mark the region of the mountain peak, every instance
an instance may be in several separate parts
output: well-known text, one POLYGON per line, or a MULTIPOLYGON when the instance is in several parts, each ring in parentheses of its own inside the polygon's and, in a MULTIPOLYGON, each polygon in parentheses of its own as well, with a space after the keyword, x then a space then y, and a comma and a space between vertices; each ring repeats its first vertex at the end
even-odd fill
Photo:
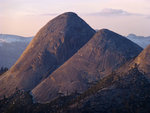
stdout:
POLYGON ((89 41, 94 34, 95 32, 89 25, 76 14, 71 12, 67 12, 56 17, 50 21, 42 28, 40 30, 36 35, 13 67, 4 75, 4 78, 0 79, 0 96, 7 95, 9 95, 13 93, 17 87, 18 89, 29 90, 33 88, 40 82, 48 76, 61 65, 78 51, 83 45, 89 41), (7 82, 9 78, 9 83, 7 83, 7 82))
MULTIPOLYGON (((60 15, 59 15, 53 19, 48 23, 52 23, 53 20, 55 21, 58 20, 67 20, 71 21, 73 18, 80 19, 81 19, 76 13, 72 12, 66 12, 64 13, 60 15)), ((62 25, 63 25, 63 24, 62 23, 62 25)), ((65 25, 65 24, 64 23, 64 25, 65 25)))
POLYGON ((62 14, 59 16, 64 16, 62 15, 69 16, 78 16, 76 13, 72 12, 66 12, 62 14))
POLYGON ((113 38, 111 37, 115 38, 118 38, 119 40, 121 36, 122 37, 125 38, 119 34, 116 33, 108 29, 102 29, 98 31, 97 30, 97 35, 102 35, 103 37, 104 38, 108 37, 109 38, 113 38))
POLYGON ((110 30, 106 29, 102 29, 98 31, 97 32, 93 37, 94 40, 94 38, 98 41, 96 42, 101 42, 101 44, 98 43, 98 45, 105 46, 104 48, 106 49, 108 48, 113 51, 114 50, 116 50, 120 52, 120 54, 122 54, 130 59, 131 58, 135 57, 141 50, 142 52, 142 48, 140 47, 136 44, 132 42, 128 39, 110 30), (131 53, 135 53, 136 54, 131 54, 131 53))
POLYGON ((104 28, 97 31, 98 32, 105 32, 103 33, 109 32, 113 32, 111 30, 104 28))

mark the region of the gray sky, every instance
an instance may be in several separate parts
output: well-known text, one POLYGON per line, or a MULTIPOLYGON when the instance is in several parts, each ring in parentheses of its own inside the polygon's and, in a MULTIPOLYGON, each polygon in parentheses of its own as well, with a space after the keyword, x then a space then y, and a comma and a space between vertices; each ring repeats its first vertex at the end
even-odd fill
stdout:
POLYGON ((112 30, 121 34, 124 35, 131 33, 138 34, 136 35, 150 36, 150 0, 0 0, 0 33, 14 34, 18 35, 27 36, 32 36, 36 34, 40 28, 53 18, 58 15, 65 12, 74 12, 76 13, 82 18, 92 27, 95 29, 99 29, 106 28, 112 30))

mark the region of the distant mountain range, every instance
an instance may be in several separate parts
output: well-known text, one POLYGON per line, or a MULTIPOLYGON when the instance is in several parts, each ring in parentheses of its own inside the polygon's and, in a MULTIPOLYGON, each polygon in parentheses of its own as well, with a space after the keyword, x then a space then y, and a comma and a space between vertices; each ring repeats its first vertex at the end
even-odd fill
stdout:
MULTIPOLYGON (((142 47, 130 40, 136 37, 135 35, 129 35, 127 38, 107 29, 103 29, 96 31, 91 28, 87 23, 76 14, 72 12, 68 12, 60 15, 50 21, 43 27, 40 30, 33 39, 29 44, 14 65, 6 72, 0 76, 0 112, 5 113, 57 113, 149 113, 150 111, 150 45, 143 49, 142 47)), ((5 42, 3 37, 1 43, 26 43, 25 39, 20 41, 20 38, 14 38, 15 41, 9 40, 5 40, 5 42)))
POLYGON ((0 67, 6 67, 10 68, 17 60, 25 49, 29 43, 32 39, 34 37, 24 37, 15 35, 1 34, 0 35, 0 67))
POLYGON ((25 37, 14 35, 4 34, 0 34, 0 43, 7 43, 20 42, 30 42, 31 41, 33 37, 25 37))
POLYGON ((150 43, 150 36, 146 37, 142 36, 137 36, 134 34, 130 34, 126 37, 137 44, 143 48, 146 48, 150 43))

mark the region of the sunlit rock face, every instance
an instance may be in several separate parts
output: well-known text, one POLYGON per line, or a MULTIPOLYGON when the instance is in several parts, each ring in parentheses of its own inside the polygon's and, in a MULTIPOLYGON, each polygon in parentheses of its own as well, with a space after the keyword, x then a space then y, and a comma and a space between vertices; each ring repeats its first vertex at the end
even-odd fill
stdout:
POLYGON ((148 75, 149 80, 150 78, 150 44, 148 47, 144 49, 132 63, 131 65, 134 66, 136 64, 138 66, 139 70, 143 71, 146 75, 148 75))
POLYGON ((8 96, 15 92, 16 89, 30 90, 33 88, 50 74, 67 60, 75 53, 86 43, 87 43, 94 34, 95 32, 89 25, 76 14, 71 12, 69 12, 58 16, 49 22, 39 31, 31 42, 21 56, 14 66, 6 73, 4 75, 0 77, 0 97, 3 97, 4 95, 8 96))

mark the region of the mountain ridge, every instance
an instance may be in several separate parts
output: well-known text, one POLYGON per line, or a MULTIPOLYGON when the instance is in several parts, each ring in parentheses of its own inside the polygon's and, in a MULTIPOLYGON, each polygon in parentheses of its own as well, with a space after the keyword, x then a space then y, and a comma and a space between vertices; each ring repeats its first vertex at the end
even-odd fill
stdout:
POLYGON ((55 71, 47 78, 35 87, 32 91, 34 98, 40 102, 43 102, 52 101, 50 100, 57 97, 59 93, 61 93, 65 95, 72 93, 75 91, 80 92, 80 93, 87 89, 92 82, 95 82, 101 79, 105 76, 109 74, 113 71, 118 68, 127 61, 135 58, 142 50, 142 48, 137 45, 124 37, 120 35, 106 29, 103 29, 97 32, 96 32, 94 36, 73 56, 59 68, 55 71), (43 92, 45 93, 40 93, 43 92))

